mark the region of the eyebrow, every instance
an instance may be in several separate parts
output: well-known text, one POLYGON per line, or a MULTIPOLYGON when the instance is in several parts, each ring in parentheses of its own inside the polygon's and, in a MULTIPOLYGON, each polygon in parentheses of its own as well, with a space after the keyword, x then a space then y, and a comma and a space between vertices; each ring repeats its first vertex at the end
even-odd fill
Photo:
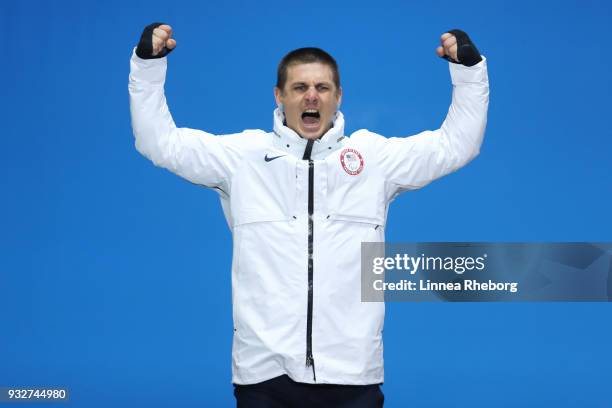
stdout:
MULTIPOLYGON (((322 85, 326 85, 331 86, 332 84, 331 82, 323 81, 315 83, 315 86, 322 85)), ((309 85, 305 82, 299 81, 298 82, 294 82, 290 84, 290 86, 303 85, 309 85)))

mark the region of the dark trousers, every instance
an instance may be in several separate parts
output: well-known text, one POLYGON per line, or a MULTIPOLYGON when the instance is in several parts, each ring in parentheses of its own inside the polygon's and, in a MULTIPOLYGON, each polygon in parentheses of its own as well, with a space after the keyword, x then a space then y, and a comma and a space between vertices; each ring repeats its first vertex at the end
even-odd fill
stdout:
POLYGON ((365 408, 383 408, 384 398, 379 384, 367 385, 342 385, 320 384, 309 384, 294 382, 286 374, 260 383, 249 385, 234 385, 234 392, 237 402, 237 408, 365 408))

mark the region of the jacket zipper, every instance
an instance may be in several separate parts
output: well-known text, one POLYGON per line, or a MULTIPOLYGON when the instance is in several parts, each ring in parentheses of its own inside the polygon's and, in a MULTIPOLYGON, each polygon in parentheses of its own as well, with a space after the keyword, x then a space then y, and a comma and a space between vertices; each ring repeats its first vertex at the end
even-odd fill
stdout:
POLYGON ((312 329, 313 307, 313 223, 314 201, 314 162, 311 158, 311 154, 314 140, 308 140, 306 148, 304 153, 303 160, 308 160, 308 245, 308 295, 306 339, 306 367, 312 367, 313 377, 314 382, 316 382, 315 362, 312 352, 312 329))

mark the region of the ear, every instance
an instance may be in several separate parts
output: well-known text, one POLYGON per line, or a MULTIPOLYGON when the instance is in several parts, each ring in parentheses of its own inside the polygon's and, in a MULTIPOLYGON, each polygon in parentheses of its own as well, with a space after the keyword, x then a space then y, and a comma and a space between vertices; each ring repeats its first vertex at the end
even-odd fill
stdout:
POLYGON ((342 87, 339 87, 339 88, 336 95, 337 101, 337 106, 339 107, 341 103, 342 99, 342 87))
POLYGON ((283 103, 282 100, 282 92, 279 88, 275 86, 274 89, 274 95, 277 106, 279 106, 283 103))

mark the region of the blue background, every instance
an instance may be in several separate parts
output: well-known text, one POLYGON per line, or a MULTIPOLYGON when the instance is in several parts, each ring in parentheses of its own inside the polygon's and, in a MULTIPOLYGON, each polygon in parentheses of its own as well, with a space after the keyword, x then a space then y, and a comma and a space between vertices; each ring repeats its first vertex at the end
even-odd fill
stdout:
MULTIPOLYGON (((329 51, 340 62, 348 133, 364 127, 388 136, 401 136, 439 127, 451 100, 448 65, 433 54, 443 31, 457 27, 467 31, 488 60, 491 88, 489 123, 481 155, 469 166, 417 192, 402 195, 391 207, 387 233, 388 241, 611 241, 612 143, 609 114, 611 96, 609 29, 612 6, 605 1, 451 1, 420 2, 290 2, 34 1, 1 2, 0 15, 3 34, 2 137, 0 231, 0 386, 67 386, 74 407, 222 407, 234 405, 230 375, 232 322, 230 287, 231 237, 214 192, 191 184, 149 163, 133 148, 127 86, 130 56, 145 25, 157 20, 171 24, 179 46, 170 56, 166 92, 176 125, 227 134, 249 128, 271 129, 276 64, 288 50, 313 44, 329 51)), ((385 329, 386 407, 609 407, 612 355, 611 305, 604 303, 467 304, 446 303, 400 304, 388 304, 385 329)))

